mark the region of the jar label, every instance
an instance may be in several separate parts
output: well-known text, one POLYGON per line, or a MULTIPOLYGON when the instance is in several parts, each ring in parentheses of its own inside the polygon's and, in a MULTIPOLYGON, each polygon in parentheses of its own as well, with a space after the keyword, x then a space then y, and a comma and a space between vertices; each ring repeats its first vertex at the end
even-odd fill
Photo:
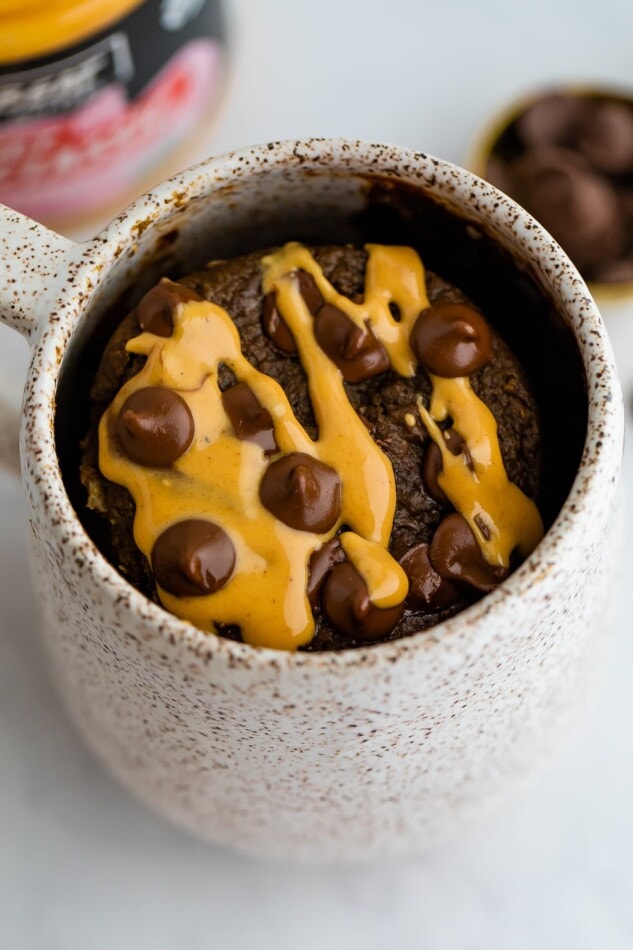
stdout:
POLYGON ((130 189, 164 155, 188 135, 218 93, 223 26, 217 0, 148 0, 102 34, 62 53, 0 70, 0 201, 36 218, 69 216, 107 202, 130 189))

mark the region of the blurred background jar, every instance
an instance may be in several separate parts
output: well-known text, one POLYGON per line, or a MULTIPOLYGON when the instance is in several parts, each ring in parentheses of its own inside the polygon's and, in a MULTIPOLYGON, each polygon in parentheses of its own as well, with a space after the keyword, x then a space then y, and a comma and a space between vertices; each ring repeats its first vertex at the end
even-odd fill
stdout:
POLYGON ((220 0, 0 0, 0 201, 62 231, 74 231, 106 220, 153 184, 190 163, 207 131, 222 91, 224 68, 224 23, 220 0))

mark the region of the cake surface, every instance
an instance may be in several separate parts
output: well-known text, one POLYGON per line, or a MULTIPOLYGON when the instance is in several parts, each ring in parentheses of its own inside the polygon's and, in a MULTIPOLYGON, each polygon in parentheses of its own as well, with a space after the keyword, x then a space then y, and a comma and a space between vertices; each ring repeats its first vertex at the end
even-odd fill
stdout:
MULTIPOLYGON (((350 602, 367 601, 367 589, 360 584, 356 548, 379 542, 349 530, 343 501, 353 493, 349 478, 336 480, 336 466, 318 463, 319 430, 313 395, 316 377, 309 380, 284 319, 279 289, 267 290, 266 256, 264 251, 226 262, 216 262, 172 285, 162 285, 162 301, 171 299, 174 310, 208 300, 228 314, 238 332, 242 355, 251 366, 281 387, 309 452, 281 451, 277 424, 232 367, 220 359, 215 380, 232 438, 248 442, 253 464, 264 465, 259 492, 262 505, 301 539, 318 538, 303 548, 309 554, 306 576, 313 630, 298 646, 310 650, 340 649, 410 635, 458 612, 498 584, 534 545, 537 516, 533 516, 532 540, 519 555, 514 544, 502 563, 482 555, 491 546, 491 526, 475 521, 474 531, 449 497, 442 467, 455 468, 455 478, 478 485, 477 445, 446 418, 434 420, 428 410, 444 387, 454 395, 456 380, 469 379, 479 413, 490 412, 497 426, 500 469, 519 503, 527 509, 539 497, 541 463, 538 412, 530 387, 517 358, 458 289, 422 270, 427 303, 403 345, 422 355, 395 372, 393 348, 387 353, 381 335, 363 315, 371 251, 346 246, 313 248, 316 281, 299 268, 291 272, 320 348, 343 378, 343 392, 395 482, 394 505, 383 547, 389 552, 392 576, 405 576, 405 598, 395 605, 384 598, 378 611, 370 597, 367 623, 350 619, 350 602), (433 328, 463 318, 465 324, 482 338, 489 334, 489 351, 462 370, 454 365, 458 348, 451 349, 448 370, 444 370, 448 352, 433 328), (320 292, 327 285, 350 302, 345 310, 360 316, 351 336, 341 330, 341 312, 320 292), (300 482, 302 505, 290 511, 285 487, 288 476, 300 482), (321 507, 314 513, 304 500, 313 482, 319 486, 321 507), (444 438, 447 451, 437 447, 444 438)), ((179 401, 188 387, 161 403, 136 401, 109 418, 119 393, 147 369, 146 356, 133 351, 135 337, 162 346, 172 328, 148 322, 148 295, 135 311, 124 318, 107 344, 92 390, 92 423, 85 442, 81 475, 90 508, 102 514, 103 531, 99 543, 116 568, 145 595, 173 610, 174 598, 199 606, 195 591, 169 575, 174 545, 214 543, 216 584, 230 586, 236 560, 220 535, 197 540, 172 533, 144 554, 134 537, 135 502, 127 487, 103 475, 106 431, 110 455, 123 457, 123 471, 132 459, 134 472, 176 471, 194 437, 192 423, 179 401), (169 439, 148 441, 137 420, 159 413, 173 421, 169 439), (171 598, 157 588, 156 575, 174 587, 171 598)), ((206 590, 210 628, 235 639, 243 636, 238 621, 213 618, 213 591, 206 590)), ((406 319, 392 295, 390 311, 394 334, 406 319)), ((360 471, 374 449, 355 460, 360 471)))

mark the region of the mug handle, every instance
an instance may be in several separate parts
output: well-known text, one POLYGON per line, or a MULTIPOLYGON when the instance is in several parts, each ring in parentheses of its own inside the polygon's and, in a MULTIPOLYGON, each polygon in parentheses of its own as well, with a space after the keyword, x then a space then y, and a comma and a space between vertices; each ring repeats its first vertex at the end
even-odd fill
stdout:
MULTIPOLYGON (((43 326, 55 304, 55 292, 66 276, 66 269, 71 257, 76 255, 77 247, 75 243, 14 210, 0 204, 0 322, 17 330, 32 345, 38 329, 43 326)), ((0 466, 17 475, 20 473, 19 447, 18 443, 21 394, 0 378, 0 466)))

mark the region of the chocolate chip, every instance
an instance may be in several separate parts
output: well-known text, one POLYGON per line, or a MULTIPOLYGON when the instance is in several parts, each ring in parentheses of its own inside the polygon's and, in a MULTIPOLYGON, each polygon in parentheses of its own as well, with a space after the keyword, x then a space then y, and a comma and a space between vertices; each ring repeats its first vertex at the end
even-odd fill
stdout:
POLYGON ((179 597, 202 596, 214 593, 223 587, 231 577, 235 566, 235 548, 224 530, 213 522, 200 519, 190 519, 175 523, 160 535, 154 545, 151 557, 152 568, 157 584, 167 592, 179 597))
POLYGON ((325 303, 317 312, 314 322, 314 334, 321 348, 340 370, 346 382, 359 382, 370 378, 389 369, 389 359, 386 351, 369 327, 360 328, 342 311, 330 304, 325 303))
POLYGON ((196 292, 185 286, 163 278, 160 283, 146 293, 137 306, 136 311, 137 320, 142 330, 163 337, 168 337, 172 334, 174 311, 179 304, 191 301, 199 301, 203 299, 196 292))
POLYGON ((328 574, 335 564, 342 563, 345 559, 345 554, 338 538, 332 538, 312 553, 308 565, 308 574, 307 593, 311 608, 314 610, 318 609, 320 594, 328 574))
MULTIPOLYGON (((422 464, 422 472, 424 483, 429 495, 440 504, 447 505, 451 504, 449 500, 440 486, 438 477, 443 469, 443 463, 441 451, 434 441, 430 440, 425 451, 422 464)), ((473 468, 472 458, 465 441, 462 436, 450 427, 442 433, 446 446, 452 454, 456 456, 463 454, 469 468, 473 468)))
POLYGON ((166 387, 145 387, 131 394, 121 408, 116 423, 116 433, 124 453, 131 461, 143 466, 159 468, 170 465, 183 455, 189 448, 193 439, 195 426, 192 414, 185 400, 176 392, 166 387))
POLYGON ((633 245, 633 219, 627 198, 633 173, 633 102, 629 96, 613 94, 596 88, 578 92, 570 91, 550 93, 532 101, 501 133, 491 151, 485 175, 518 201, 552 233, 588 280, 607 283, 627 282, 629 269, 626 263, 633 245))
POLYGON ((575 134, 577 126, 584 114, 584 103, 577 97, 559 93, 553 93, 544 96, 535 102, 520 115, 516 121, 516 131, 525 146, 531 148, 543 146, 568 144, 575 134))
POLYGON ((339 518, 341 510, 341 481, 336 471, 329 466, 305 453, 295 452, 280 458, 268 466, 260 484, 260 498, 265 508, 286 525, 296 529, 322 534, 331 529, 339 518))
POLYGON ((358 571, 351 563, 347 561, 334 566, 325 584, 323 595, 323 608, 330 621, 340 631, 353 639, 370 642, 385 636, 398 622, 404 610, 404 603, 391 608, 378 608, 370 600, 367 585, 358 571))
POLYGON ((606 178, 594 172, 581 156, 561 149, 536 149, 526 154, 514 167, 516 178, 516 196, 525 206, 555 237, 580 268, 588 268, 618 255, 622 249, 625 237, 623 222, 616 191, 606 178))
POLYGON ((450 302, 440 302, 423 311, 418 317, 411 333, 410 344, 415 356, 426 370, 438 376, 450 378, 468 376, 482 368, 492 357, 492 338, 489 326, 481 314, 466 304, 450 302))
POLYGON ((300 292, 310 312, 314 316, 324 303, 323 297, 316 284, 315 279, 308 273, 301 270, 297 272, 296 277, 299 287, 300 292))
POLYGON ((277 309, 275 295, 272 291, 264 297, 262 323, 265 332, 278 349, 285 355, 292 355, 297 353, 297 347, 291 332, 277 309))
POLYGON ((620 102, 601 101, 593 103, 579 129, 577 147, 596 169, 611 174, 620 174, 633 171, 633 112, 630 106, 620 102))
POLYGON ((242 382, 225 390, 222 394, 223 405, 238 438, 255 442, 262 448, 265 454, 270 454, 278 451, 274 430, 274 426, 271 414, 259 401, 248 385, 242 382))
POLYGON ((428 551, 429 545, 425 543, 420 543, 411 548, 401 557, 399 562, 409 579, 409 587, 408 600, 415 608, 422 606, 434 611, 448 608, 463 598, 459 586, 441 576, 430 563, 428 551))
POLYGON ((460 513, 453 513, 446 517, 438 527, 429 547, 429 560, 437 572, 446 580, 467 584, 481 591, 487 592, 492 590, 509 574, 505 568, 491 565, 485 558, 474 534, 467 520, 460 513))

